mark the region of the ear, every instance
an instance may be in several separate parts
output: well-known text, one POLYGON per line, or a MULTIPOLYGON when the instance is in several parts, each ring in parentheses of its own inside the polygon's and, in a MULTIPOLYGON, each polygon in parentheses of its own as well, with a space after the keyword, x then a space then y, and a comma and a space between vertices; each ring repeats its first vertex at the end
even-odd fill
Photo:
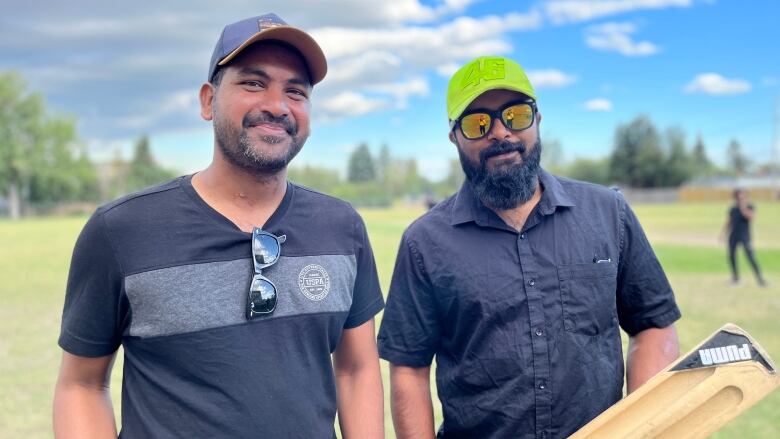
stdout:
POLYGON ((541 113, 537 111, 536 118, 536 122, 538 126, 540 124, 542 119, 542 115, 541 113))
POLYGON ((207 82, 201 86, 199 95, 201 110, 201 117, 205 120, 209 121, 213 119, 213 101, 215 93, 215 88, 212 84, 207 82))
POLYGON ((449 139, 453 144, 457 144, 454 130, 451 130, 449 133, 449 139))

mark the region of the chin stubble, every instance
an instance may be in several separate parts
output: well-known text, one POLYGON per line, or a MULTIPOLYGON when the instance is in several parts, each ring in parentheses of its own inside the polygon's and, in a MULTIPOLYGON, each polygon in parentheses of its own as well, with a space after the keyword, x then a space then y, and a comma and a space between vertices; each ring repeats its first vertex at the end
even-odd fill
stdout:
MULTIPOLYGON (((298 136, 298 127, 286 117, 276 117, 267 112, 247 113, 243 119, 241 130, 229 125, 215 114, 214 130, 217 144, 223 154, 231 164, 255 174, 262 174, 275 173, 285 168, 300 151, 305 141, 298 136), (248 129, 253 126, 264 122, 281 124, 289 135, 290 145, 282 156, 276 157, 271 157, 257 145, 258 141, 254 141, 249 137, 248 129)), ((282 143, 288 138, 281 136, 264 135, 259 137, 259 141, 271 145, 282 143)))

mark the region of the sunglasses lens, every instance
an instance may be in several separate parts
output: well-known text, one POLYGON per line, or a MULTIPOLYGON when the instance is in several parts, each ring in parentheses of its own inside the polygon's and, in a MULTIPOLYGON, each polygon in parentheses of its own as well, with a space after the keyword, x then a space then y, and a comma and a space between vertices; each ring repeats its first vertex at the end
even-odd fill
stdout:
POLYGON ((275 286, 268 280, 259 275, 255 275, 252 280, 249 293, 249 298, 247 310, 247 318, 252 318, 258 315, 264 314, 268 314, 274 311, 277 301, 277 295, 275 286))
POLYGON ((280 249, 278 241, 272 236, 264 234, 254 233, 253 238, 252 247, 254 259, 256 266, 265 267, 275 263, 280 254, 280 249))
POLYGON ((522 103, 524 104, 518 104, 505 108, 502 112, 501 116, 505 126, 510 129, 517 130, 522 130, 527 128, 533 123, 533 109, 531 105, 522 103))
POLYGON ((460 125, 463 135, 468 139, 475 139, 484 136, 491 126, 491 119, 490 115, 483 113, 474 113, 464 116, 460 121, 460 125))

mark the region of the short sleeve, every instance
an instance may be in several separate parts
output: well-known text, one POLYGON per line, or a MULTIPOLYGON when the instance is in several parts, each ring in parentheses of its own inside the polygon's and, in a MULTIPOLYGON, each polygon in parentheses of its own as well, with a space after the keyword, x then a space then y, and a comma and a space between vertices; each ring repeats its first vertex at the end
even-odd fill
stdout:
POLYGON ((620 201, 621 230, 620 237, 620 249, 621 253, 618 271, 617 306, 620 326, 631 336, 651 327, 661 328, 669 325, 680 318, 681 314, 675 300, 673 292, 666 276, 643 231, 638 219, 622 197, 620 201))
POLYGON ((362 220, 358 215, 356 222, 355 230, 357 246, 356 251, 356 263, 357 271, 353 294, 353 299, 349 314, 344 324, 345 329, 358 327, 376 315, 384 306, 384 301, 379 283, 375 261, 365 226, 362 220))
POLYGON ((378 336, 378 347, 380 357, 392 363, 412 367, 424 367, 429 366, 438 349, 440 338, 439 314, 431 283, 425 270, 421 254, 409 238, 407 231, 402 238, 396 261, 386 307, 378 336))
POLYGON ((115 255, 109 242, 102 211, 98 210, 88 221, 77 240, 72 257, 66 291, 59 341, 59 345, 66 351, 77 356, 94 357, 109 355, 115 352, 120 345, 127 308, 122 299, 122 291, 123 277, 115 255))

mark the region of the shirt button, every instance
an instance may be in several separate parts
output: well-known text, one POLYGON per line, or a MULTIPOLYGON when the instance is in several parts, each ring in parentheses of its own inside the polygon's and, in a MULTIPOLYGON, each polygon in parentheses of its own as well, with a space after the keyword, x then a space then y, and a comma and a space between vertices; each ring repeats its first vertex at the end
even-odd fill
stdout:
POLYGON ((528 285, 533 286, 535 285, 535 280, 531 279, 533 280, 529 280, 528 283, 528 285))
POLYGON ((544 381, 540 381, 538 386, 540 390, 541 388, 543 391, 546 387, 546 382, 544 381))
POLYGON ((524 239, 526 238, 526 234, 525 233, 521 233, 520 235, 520 239, 524 239))
POLYGON ((535 330, 535 334, 538 336, 542 336, 543 334, 543 333, 542 329, 538 328, 535 330))

